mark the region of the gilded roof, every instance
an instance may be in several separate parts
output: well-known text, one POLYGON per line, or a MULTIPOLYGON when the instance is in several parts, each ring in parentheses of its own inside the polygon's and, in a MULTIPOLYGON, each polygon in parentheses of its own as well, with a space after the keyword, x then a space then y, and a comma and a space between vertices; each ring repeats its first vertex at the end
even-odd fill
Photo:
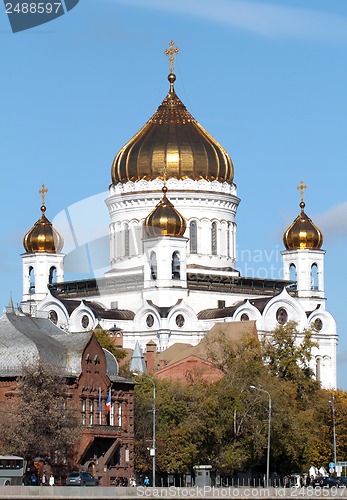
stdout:
POLYGON ((186 229, 186 222, 183 216, 176 210, 174 206, 166 196, 167 190, 166 185, 163 188, 163 197, 152 211, 146 218, 144 223, 145 231, 148 236, 157 236, 161 235, 178 237, 183 236, 186 229))
POLYGON ((148 121, 117 154, 112 165, 111 173, 113 185, 119 182, 124 183, 129 181, 150 180, 157 178, 171 178, 183 179, 190 178, 196 180, 205 179, 209 181, 216 181, 232 183, 234 174, 233 164, 226 150, 193 118, 175 92, 174 87, 175 75, 171 73, 168 77, 170 84, 170 90, 165 98, 154 114, 148 121))
POLYGON ((298 216, 285 232, 283 238, 284 245, 287 250, 304 249, 320 249, 323 243, 323 234, 307 215, 304 211, 305 204, 302 200, 300 204, 301 212, 298 216))
POLYGON ((42 214, 40 218, 34 225, 25 235, 23 239, 23 244, 24 248, 27 253, 60 253, 63 247, 64 241, 62 236, 55 229, 50 221, 45 216, 46 207, 42 204, 41 209, 42 214))

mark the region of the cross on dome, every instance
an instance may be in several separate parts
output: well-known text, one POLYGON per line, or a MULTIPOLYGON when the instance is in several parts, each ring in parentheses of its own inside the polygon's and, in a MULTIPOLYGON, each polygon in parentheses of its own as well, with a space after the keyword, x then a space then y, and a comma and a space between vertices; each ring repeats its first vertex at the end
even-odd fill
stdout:
POLYGON ((178 53, 180 49, 179 48, 174 46, 174 42, 172 41, 170 41, 170 48, 165 50, 164 53, 167 56, 169 56, 170 66, 170 73, 172 74, 174 71, 174 66, 175 54, 179 54, 178 53))
POLYGON ((298 190, 300 190, 301 196, 301 202, 304 202, 304 197, 305 191, 308 187, 309 186, 305 185, 304 181, 302 179, 301 182, 297 187, 298 190))
POLYGON ((41 194, 42 200, 42 204, 44 207, 45 203, 45 195, 48 191, 48 189, 44 187, 46 186, 43 183, 42 186, 40 190, 39 189, 39 194, 41 194))

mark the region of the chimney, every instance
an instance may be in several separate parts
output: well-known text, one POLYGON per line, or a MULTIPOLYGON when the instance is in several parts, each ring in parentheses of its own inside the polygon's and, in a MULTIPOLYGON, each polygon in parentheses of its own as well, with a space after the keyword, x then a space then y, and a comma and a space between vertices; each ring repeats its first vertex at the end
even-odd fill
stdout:
POLYGON ((155 342, 151 340, 146 345, 146 365, 148 373, 154 373, 155 367, 155 360, 156 348, 157 346, 155 342))

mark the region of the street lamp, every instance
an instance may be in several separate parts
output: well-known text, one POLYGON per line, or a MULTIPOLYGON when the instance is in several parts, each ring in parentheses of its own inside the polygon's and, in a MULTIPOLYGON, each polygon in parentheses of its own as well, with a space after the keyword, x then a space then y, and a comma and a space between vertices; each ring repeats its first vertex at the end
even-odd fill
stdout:
POLYGON ((156 387, 155 382, 151 379, 150 379, 153 385, 153 420, 152 441, 152 447, 151 451, 152 459, 152 486, 155 487, 156 475, 156 387))
POLYGON ((271 397, 269 393, 269 392, 264 389, 251 385, 250 388, 251 389, 257 390, 263 392, 267 394, 269 399, 268 408, 268 432, 267 453, 267 458, 266 479, 266 487, 269 487, 269 475, 270 455, 270 446, 271 426, 271 407, 272 409, 271 401, 271 397))
POLYGON ((336 471, 337 462, 336 443, 336 434, 335 415, 335 411, 334 396, 333 394, 331 398, 329 401, 330 404, 332 409, 332 413, 333 433, 333 445, 334 461, 334 465, 336 471))
MULTIPOLYGON (((152 438, 152 448, 150 448, 150 456, 152 456, 152 486, 155 487, 156 475, 156 386, 154 380, 153 380, 149 378, 148 380, 150 380, 153 385, 153 410, 152 408, 153 416, 152 438)), ((139 375, 139 373, 135 372, 132 373, 135 375, 139 375)))

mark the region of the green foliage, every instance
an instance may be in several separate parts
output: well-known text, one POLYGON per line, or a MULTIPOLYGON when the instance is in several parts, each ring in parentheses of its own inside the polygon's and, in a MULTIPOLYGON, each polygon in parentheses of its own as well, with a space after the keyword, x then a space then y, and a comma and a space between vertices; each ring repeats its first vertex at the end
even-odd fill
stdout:
MULTIPOLYGON (((147 447, 152 447, 153 383, 156 385, 156 463, 159 474, 191 472, 193 465, 204 463, 210 464, 221 473, 233 474, 240 471, 251 470, 264 473, 266 466, 266 458, 269 409, 269 399, 266 392, 270 395, 272 404, 271 421, 271 472, 283 473, 307 471, 311 465, 327 467, 332 458, 332 426, 331 407, 328 402, 332 395, 321 388, 314 378, 309 366, 313 345, 310 331, 298 335, 295 322, 276 328, 272 338, 266 337, 261 343, 253 334, 245 335, 237 341, 229 339, 225 331, 207 344, 209 358, 223 373, 222 379, 212 384, 204 383, 199 376, 191 376, 184 384, 174 380, 158 380, 145 375, 137 378, 138 384, 135 393, 135 429, 136 469, 140 472, 151 471, 151 459, 147 447), (249 389, 252 384, 263 391, 249 389)), ((339 459, 344 459, 347 452, 346 446, 347 394, 338 390, 335 395, 336 417, 336 427, 339 459)))
POLYGON ((114 355, 117 360, 118 361, 124 359, 126 356, 126 352, 124 349, 116 347, 113 340, 110 336, 108 332, 105 330, 101 329, 97 328, 99 329, 93 330, 93 331, 101 347, 109 351, 114 355))
POLYGON ((18 380, 16 393, 6 406, 6 413, 1 413, 0 432, 3 452, 15 454, 26 457, 29 461, 38 456, 48 459, 57 453, 62 457, 69 457, 73 445, 80 435, 79 415, 72 400, 68 400, 67 389, 64 378, 51 366, 39 362, 35 365, 23 368, 23 376, 18 380))

